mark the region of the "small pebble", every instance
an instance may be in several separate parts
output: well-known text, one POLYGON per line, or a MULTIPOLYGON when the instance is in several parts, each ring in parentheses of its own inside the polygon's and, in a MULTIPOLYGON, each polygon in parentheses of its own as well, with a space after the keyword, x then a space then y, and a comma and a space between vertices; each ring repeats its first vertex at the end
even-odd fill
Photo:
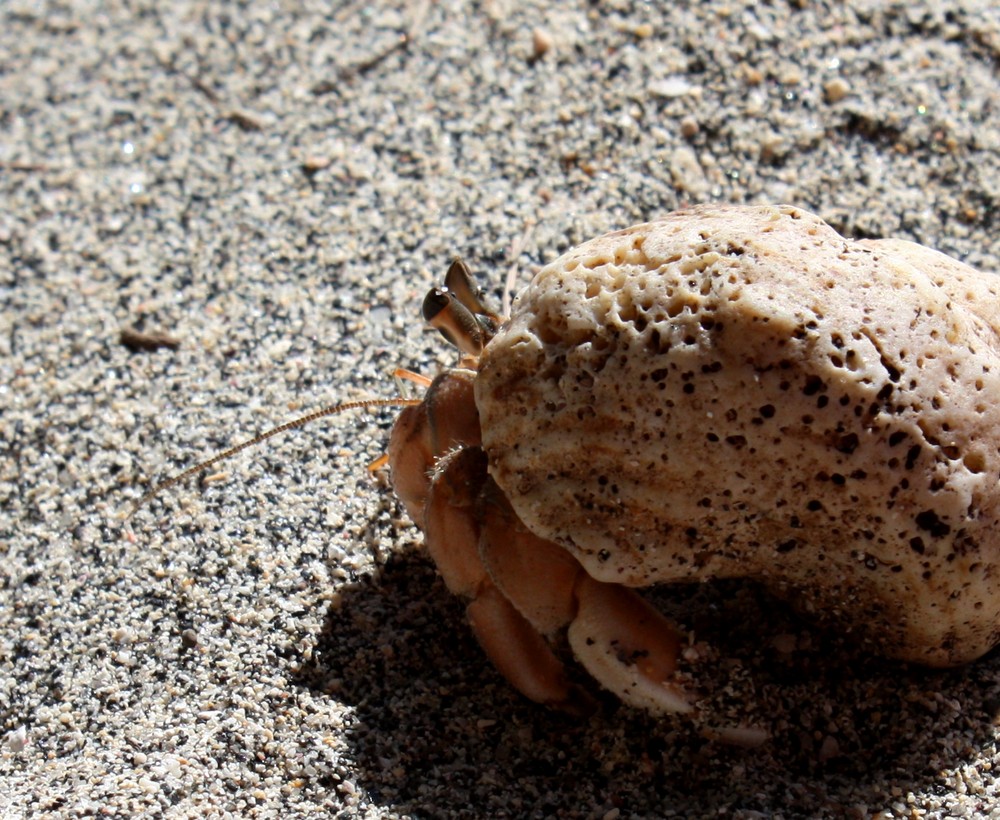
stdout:
POLYGON ((850 86, 843 78, 836 78, 831 80, 824 85, 824 98, 827 103, 832 104, 843 100, 850 92, 850 86))
POLYGON ((325 169, 331 165, 332 160, 328 157, 320 155, 309 155, 302 161, 302 168, 305 173, 309 174, 313 174, 325 169))
POLYGON ((26 728, 22 725, 7 733, 7 745, 9 750, 14 753, 22 751, 28 744, 28 738, 26 728))
POLYGON ((667 99, 682 97, 692 93, 694 88, 688 80, 683 77, 678 76, 663 79, 651 82, 648 87, 648 91, 652 96, 667 99))
POLYGON ((533 59, 538 60, 545 56, 554 46, 554 42, 550 33, 546 29, 535 27, 532 32, 532 41, 533 59))
POLYGON ((832 736, 829 735, 824 738, 819 751, 819 758, 820 762, 825 762, 840 755, 840 749, 838 741, 832 736))
POLYGON ((701 197, 707 194, 708 188, 708 182, 695 152, 689 147, 683 146, 675 149, 670 160, 670 170, 674 184, 678 189, 690 194, 695 197, 701 197))

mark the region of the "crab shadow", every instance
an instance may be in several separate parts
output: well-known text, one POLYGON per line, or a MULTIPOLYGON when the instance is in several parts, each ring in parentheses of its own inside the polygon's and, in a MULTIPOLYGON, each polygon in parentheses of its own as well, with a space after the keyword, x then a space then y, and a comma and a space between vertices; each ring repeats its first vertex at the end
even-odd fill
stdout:
POLYGON ((703 670, 709 676, 729 679, 712 694, 713 702, 767 728, 772 738, 752 750, 706 740, 685 718, 654 718, 601 695, 596 714, 577 720, 530 703, 512 691, 487 662, 465 623, 463 603, 447 593, 424 552, 412 546, 389 556, 379 572, 342 587, 309 664, 300 672, 298 684, 352 705, 354 720, 345 733, 367 800, 402 814, 443 816, 598 817, 617 807, 625 815, 781 813, 792 816, 842 816, 864 805, 873 814, 910 792, 949 790, 940 772, 970 763, 994 739, 993 714, 1000 702, 1000 659, 996 655, 963 669, 942 672, 913 668, 861 655, 844 640, 817 632, 755 586, 741 582, 663 588, 651 597, 656 605, 717 648, 718 661, 703 670))

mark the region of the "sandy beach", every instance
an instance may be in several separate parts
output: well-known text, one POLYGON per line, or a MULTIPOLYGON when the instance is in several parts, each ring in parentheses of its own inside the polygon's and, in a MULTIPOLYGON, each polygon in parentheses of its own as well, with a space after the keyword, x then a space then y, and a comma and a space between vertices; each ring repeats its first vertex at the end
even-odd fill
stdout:
POLYGON ((397 395, 396 367, 431 375, 455 363, 455 352, 421 321, 420 302, 459 255, 498 306, 510 271, 519 290, 542 265, 586 239, 698 203, 790 203, 815 213, 848 238, 901 236, 1000 275, 1000 7, 988 0, 949 3, 795 2, 315 2, 35 3, 11 0, 0 15, 0 817, 509 818, 1000 818, 1000 655, 944 672, 875 659, 744 581, 655 589, 648 596, 709 652, 698 665, 713 719, 656 718, 600 695, 595 715, 576 721, 523 699, 489 665, 384 474, 366 469, 384 452, 395 409, 348 413, 285 435, 160 494, 124 525, 120 515, 154 483, 267 428, 331 403, 397 395), (751 727, 742 746, 713 737, 711 728, 751 727))

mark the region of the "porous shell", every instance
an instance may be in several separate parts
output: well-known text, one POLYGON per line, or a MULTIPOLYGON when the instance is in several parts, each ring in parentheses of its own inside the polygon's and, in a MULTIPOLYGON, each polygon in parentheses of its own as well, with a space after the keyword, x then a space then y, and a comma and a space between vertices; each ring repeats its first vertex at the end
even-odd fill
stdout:
POLYGON ((728 576, 753 576, 806 611, 836 622, 887 655, 934 665, 951 665, 978 657, 997 643, 1000 623, 1000 452, 1000 280, 919 245, 899 240, 850 241, 815 216, 791 207, 696 207, 590 241, 545 267, 517 299, 510 321, 486 349, 474 387, 491 473, 529 529, 569 549, 595 578, 636 586, 728 576))

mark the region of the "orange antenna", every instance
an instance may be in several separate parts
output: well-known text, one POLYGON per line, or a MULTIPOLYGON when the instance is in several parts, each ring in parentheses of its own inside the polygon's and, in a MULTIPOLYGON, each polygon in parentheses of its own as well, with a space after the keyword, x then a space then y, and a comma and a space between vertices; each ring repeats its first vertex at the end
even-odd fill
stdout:
POLYGON ((233 456, 246 449, 282 433, 302 427, 313 421, 354 409, 369 409, 381 407, 402 407, 420 404, 421 399, 392 398, 390 399, 373 399, 354 401, 327 407, 282 424, 222 452, 155 485, 134 503, 125 517, 126 522, 143 506, 162 491, 167 489, 216 464, 233 456))

